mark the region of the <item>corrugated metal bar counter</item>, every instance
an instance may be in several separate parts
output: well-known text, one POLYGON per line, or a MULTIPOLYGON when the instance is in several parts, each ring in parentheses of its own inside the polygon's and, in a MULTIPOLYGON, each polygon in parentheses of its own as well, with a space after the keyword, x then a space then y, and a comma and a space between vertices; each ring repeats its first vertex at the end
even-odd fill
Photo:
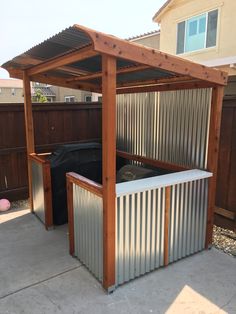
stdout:
MULTIPOLYGON (((206 232, 207 204, 208 179, 213 174, 200 170, 188 170, 139 180, 116 184, 116 286, 122 284, 153 270, 204 249, 205 236, 206 232), (165 199, 169 192, 169 202, 165 199)), ((102 198, 86 190, 73 183, 75 254, 95 276, 98 280, 102 282, 102 256, 103 252, 102 241, 103 228, 102 223, 102 198)))
POLYGON ((211 173, 199 170, 190 170, 186 171, 149 178, 130 182, 121 183, 116 185, 117 194, 116 219, 116 286, 167 264, 204 249, 206 228, 207 206, 207 197, 208 179, 211 175, 211 173), (170 205, 167 209, 166 198, 166 191, 168 187, 170 190, 170 205), (167 228, 167 232, 165 232, 165 218, 167 214, 169 222, 167 228), (164 261, 165 250, 167 250, 167 259, 164 261), (168 240, 168 244, 165 248, 165 240, 168 240))

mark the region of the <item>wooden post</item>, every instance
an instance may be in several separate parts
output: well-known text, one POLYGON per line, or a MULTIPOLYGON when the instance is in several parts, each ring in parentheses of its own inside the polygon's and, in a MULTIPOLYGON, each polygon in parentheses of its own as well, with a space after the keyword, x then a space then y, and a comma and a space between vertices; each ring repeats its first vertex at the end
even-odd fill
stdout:
POLYGON ((75 250, 74 233, 74 220, 73 201, 73 184, 70 180, 70 178, 68 174, 67 175, 67 202, 68 216, 68 220, 69 238, 69 253, 72 255, 74 255, 75 250))
POLYGON ((52 196, 51 177, 51 170, 50 161, 44 161, 43 166, 42 164, 43 170, 43 181, 44 195, 45 209, 44 207, 45 215, 45 226, 46 230, 48 230, 53 227, 53 217, 52 200, 52 196))
POLYGON ((213 225, 214 214, 215 202, 216 188, 217 170, 218 158, 220 135, 221 116, 222 110, 222 104, 224 92, 224 86, 213 87, 212 92, 211 110, 210 119, 209 138, 208 149, 208 158, 207 167, 208 171, 212 172, 214 176, 209 179, 208 198, 207 224, 206 236, 205 247, 206 249, 210 247, 212 243, 213 225))
POLYGON ((102 55, 102 95, 103 99, 102 104, 102 143, 103 187, 103 287, 108 291, 113 289, 115 282, 115 195, 116 173, 116 58, 106 55, 102 55))
POLYGON ((31 166, 30 155, 31 153, 35 153, 34 137, 33 116, 32 111, 31 90, 30 81, 29 77, 25 71, 23 73, 24 96, 24 106, 25 124, 26 140, 27 152, 28 174, 29 196, 30 204, 30 208, 32 212, 33 210, 33 206, 32 187, 32 170, 31 166))
POLYGON ((170 210, 171 192, 171 187, 169 186, 168 185, 165 189, 165 205, 164 224, 164 266, 167 266, 169 263, 169 222, 170 210))

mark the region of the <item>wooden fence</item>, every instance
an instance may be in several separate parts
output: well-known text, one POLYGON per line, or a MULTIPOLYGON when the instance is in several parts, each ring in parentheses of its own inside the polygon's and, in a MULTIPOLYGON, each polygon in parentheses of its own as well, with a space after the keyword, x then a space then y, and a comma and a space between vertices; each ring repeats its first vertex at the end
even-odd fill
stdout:
POLYGON ((223 108, 221 129, 220 148, 218 166, 217 186, 216 197, 216 208, 215 223, 220 226, 236 230, 236 98, 225 98, 224 101, 223 108))
MULTIPOLYGON (((66 143, 71 143, 79 141, 98 140, 101 138, 101 103, 75 103, 71 104, 65 103, 48 103, 44 104, 33 104, 33 110, 35 134, 36 153, 53 151, 59 145, 66 143)), ((0 124, 1 128, 0 145, 0 199, 4 197, 13 200, 22 199, 28 197, 27 174, 26 149, 24 122, 24 113, 23 104, 0 104, 0 124)))

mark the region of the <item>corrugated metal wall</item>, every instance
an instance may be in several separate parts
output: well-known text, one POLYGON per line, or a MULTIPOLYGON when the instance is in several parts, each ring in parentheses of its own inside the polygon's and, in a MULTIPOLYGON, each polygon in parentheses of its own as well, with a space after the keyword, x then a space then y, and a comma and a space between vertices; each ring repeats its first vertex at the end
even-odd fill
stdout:
POLYGON ((164 161, 171 162, 190 167, 206 169, 207 159, 207 143, 209 124, 210 105, 211 93, 211 89, 199 89, 195 90, 188 90, 152 93, 117 95, 117 148, 131 153, 164 161))
POLYGON ((32 186, 33 202, 33 206, 34 212, 39 219, 44 223, 45 223, 45 206, 44 195, 43 176, 43 169, 42 164, 37 163, 37 162, 32 160, 31 162, 32 168, 32 186))
POLYGON ((164 242, 164 219, 165 197, 165 188, 158 189, 117 197, 116 210, 116 285, 121 284, 161 266, 163 266, 164 242))
POLYGON ((94 275, 101 282, 103 278, 103 213, 102 198, 82 188, 77 185, 73 184, 73 197, 74 219, 74 230, 75 250, 75 254, 79 259, 94 275))
POLYGON ((169 229, 169 262, 172 262, 204 249, 205 242, 207 211, 208 180, 208 179, 199 180, 175 185, 171 187, 171 203, 169 229))

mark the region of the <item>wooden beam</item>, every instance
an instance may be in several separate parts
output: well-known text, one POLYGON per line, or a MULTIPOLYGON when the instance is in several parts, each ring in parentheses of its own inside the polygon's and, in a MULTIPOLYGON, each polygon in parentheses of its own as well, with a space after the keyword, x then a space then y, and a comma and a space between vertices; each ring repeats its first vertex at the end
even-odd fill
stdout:
POLYGON ((224 87, 215 87, 212 91, 212 97, 210 119, 210 123, 208 143, 208 156, 207 167, 208 171, 213 172, 213 177, 209 178, 208 199, 207 223, 206 238, 205 245, 206 249, 212 245, 213 223, 215 203, 216 188, 217 170, 218 158, 220 135, 221 116, 222 110, 222 104, 224 92, 224 87))
POLYGON ((211 88, 216 85, 211 83, 201 81, 197 81, 197 82, 178 82, 171 84, 152 85, 148 86, 138 86, 123 88, 117 88, 117 94, 121 94, 140 93, 150 92, 167 91, 181 90, 188 89, 209 88, 211 88))
POLYGON ((75 248, 74 231, 74 217, 73 198, 73 182, 71 182, 70 178, 70 174, 66 174, 67 181, 66 179, 67 187, 67 203, 68 217, 68 221, 69 239, 69 253, 73 256, 75 252, 75 248))
MULTIPOLYGON (((14 59, 17 64, 17 62, 22 65, 28 66, 28 68, 35 65, 38 65, 44 62, 44 60, 29 56, 30 55, 24 54, 14 59)), ((57 69, 71 74, 78 75, 89 75, 90 73, 90 72, 74 68, 73 68, 69 66, 62 66, 57 69)), ((27 68, 26 66, 25 71, 27 68)))
POLYGON ((115 282, 115 206, 116 165, 116 58, 106 55, 102 55, 102 69, 103 73, 102 80, 102 95, 103 99, 102 114, 102 146, 103 180, 103 285, 104 289, 109 290, 113 289, 115 282))
MULTIPOLYGON (((130 67, 129 67, 118 70, 116 71, 117 75, 120 74, 130 73, 135 72, 142 71, 150 68, 149 66, 143 65, 138 65, 130 67)), ((97 78, 101 78, 102 76, 102 72, 98 72, 96 73, 95 73, 87 75, 82 75, 82 76, 69 79, 68 78, 68 82, 73 81, 81 81, 89 80, 97 78)))
POLYGON ((75 62, 95 56, 98 53, 93 50, 92 46, 90 46, 65 54, 60 56, 49 60, 32 67, 26 71, 29 77, 30 76, 41 73, 49 71, 75 62))
POLYGON ((32 111, 31 92, 31 87, 29 78, 25 71, 24 73, 23 71, 23 79, 24 101, 24 106, 25 126, 26 138, 27 156, 28 172, 29 194, 30 208, 32 212, 33 210, 33 204, 32 185, 32 170, 31 166, 30 155, 31 153, 35 153, 34 134, 33 117, 32 111))
POLYGON ((191 169, 180 165, 174 164, 152 159, 150 158, 140 156, 117 150, 117 155, 123 158, 136 161, 141 162, 148 165, 165 169, 175 171, 183 171, 191 169))
POLYGON ((132 61, 142 64, 147 65, 169 71, 177 74, 190 76, 190 77, 210 82, 221 85, 227 85, 227 73, 222 71, 218 70, 195 63, 188 60, 184 59, 164 53, 158 50, 143 46, 133 42, 129 42, 118 38, 114 36, 112 36, 83 27, 79 25, 75 25, 76 27, 85 31, 93 39, 94 48, 97 52, 104 53, 108 54, 115 57, 121 58, 132 61))
POLYGON ((31 80, 37 82, 45 83, 53 85, 60 86, 68 88, 77 89, 101 93, 101 87, 97 85, 89 83, 85 82, 87 83, 78 82, 80 83, 72 82, 68 83, 65 78, 56 77, 51 75, 45 74, 38 74, 31 77, 31 80))
POLYGON ((229 219, 235 221, 236 219, 236 213, 234 212, 223 208, 215 207, 215 214, 217 214, 229 219))
POLYGON ((170 214, 171 196, 171 187, 169 186, 168 185, 165 189, 165 204, 164 223, 164 266, 167 266, 169 263, 169 224, 170 214))
POLYGON ((194 82, 199 82, 199 80, 193 79, 189 77, 185 76, 179 76, 175 77, 163 78, 159 79, 143 80, 129 82, 121 83, 117 84, 117 87, 133 87, 149 85, 160 85, 178 83, 187 83, 191 81, 194 82))
POLYGON ((101 185, 96 182, 89 179, 83 176, 73 172, 69 172, 68 174, 67 172, 67 177, 70 181, 71 182, 77 185, 78 185, 84 189, 85 189, 90 192, 97 195, 97 196, 102 197, 103 195, 103 190, 101 185))

